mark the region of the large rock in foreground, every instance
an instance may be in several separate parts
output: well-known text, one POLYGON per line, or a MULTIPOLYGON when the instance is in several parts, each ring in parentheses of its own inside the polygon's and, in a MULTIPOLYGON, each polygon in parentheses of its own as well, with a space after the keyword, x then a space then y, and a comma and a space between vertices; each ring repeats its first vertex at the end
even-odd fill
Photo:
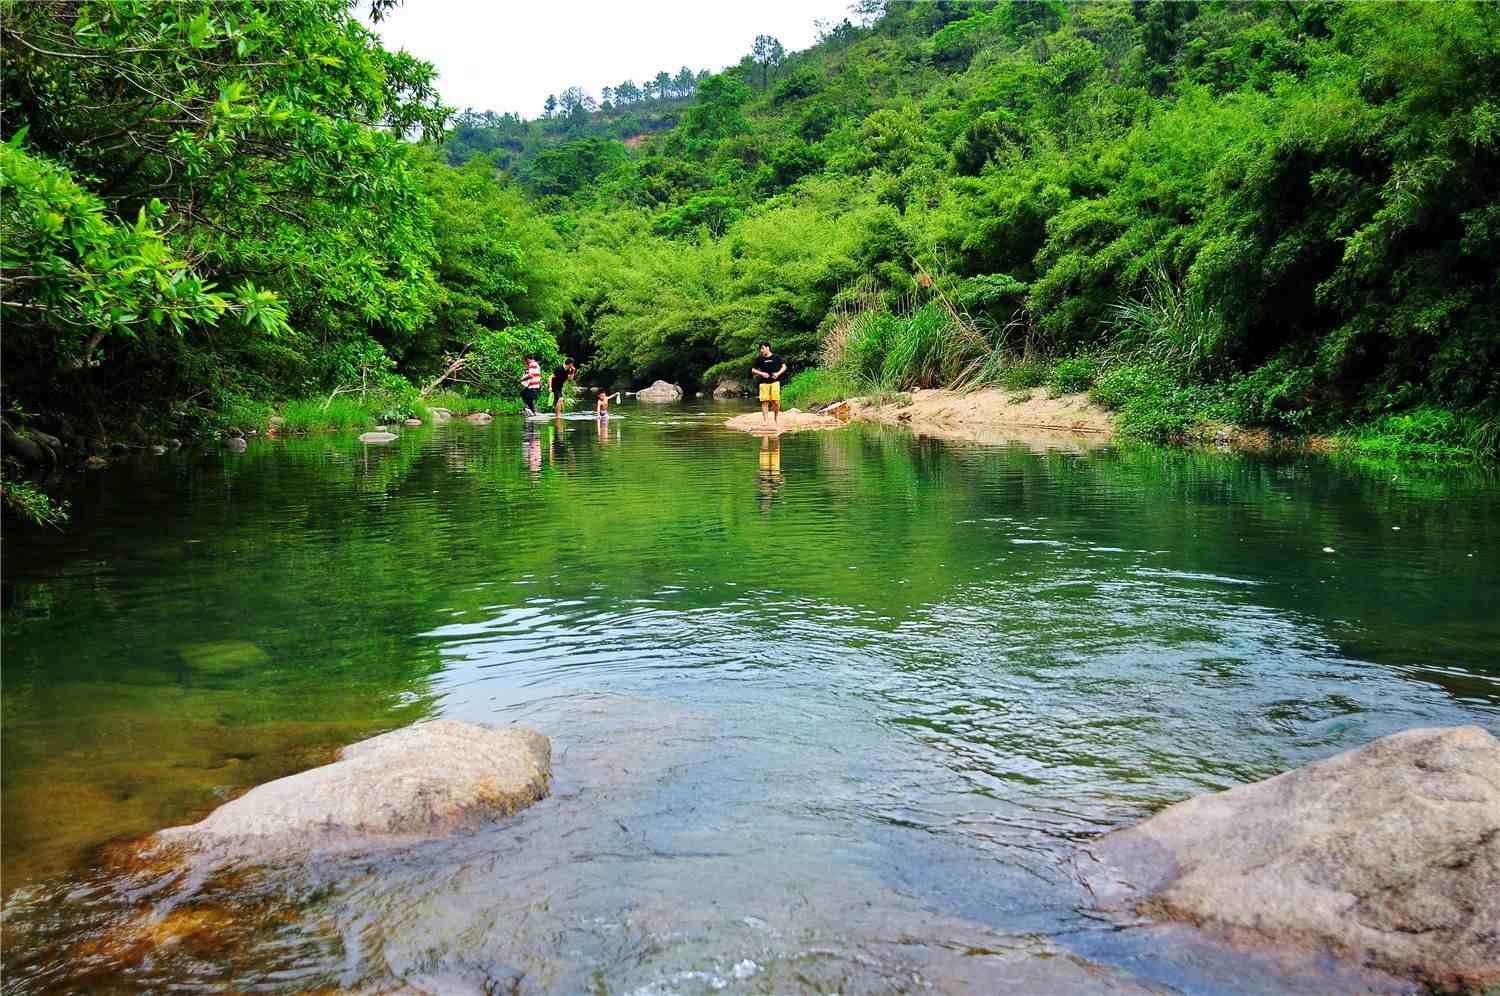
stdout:
POLYGON ((637 393, 638 400, 643 402, 666 403, 682 400, 683 392, 681 387, 658 379, 649 387, 644 389, 637 393))
POLYGON ((221 807, 197 824, 163 830, 154 836, 152 844, 211 853, 215 858, 264 860, 328 850, 412 841, 441 836, 521 809, 545 796, 550 768, 550 743, 545 737, 521 728, 496 729, 450 719, 423 722, 344 747, 333 763, 258 786, 221 807))
POLYGON ((1189 921, 1250 945, 1273 945, 1280 953, 1329 951, 1379 969, 1418 977, 1439 986, 1483 988, 1500 983, 1500 742, 1477 726, 1406 731, 1259 783, 1179 803, 1131 828, 1108 834, 1084 851, 1078 866, 1102 907, 1189 921))

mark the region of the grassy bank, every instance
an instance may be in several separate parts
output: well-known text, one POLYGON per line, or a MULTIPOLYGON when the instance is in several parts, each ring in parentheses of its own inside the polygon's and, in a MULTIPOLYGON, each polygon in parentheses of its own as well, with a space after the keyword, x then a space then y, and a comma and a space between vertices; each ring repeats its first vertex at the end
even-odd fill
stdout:
POLYGON ((1124 435, 1155 441, 1186 442, 1247 434, 1291 443, 1332 436, 1333 448, 1372 457, 1469 461, 1500 457, 1500 418, 1483 410, 1453 411, 1429 403, 1383 412, 1338 403, 1313 391, 1307 369, 1290 364, 1267 364, 1250 373, 1237 372, 1219 360, 1215 336, 1205 332, 1205 313, 1165 285, 1147 301, 1124 300, 1117 306, 1104 347, 1068 355, 1049 355, 1024 326, 996 327, 959 309, 937 288, 924 303, 912 298, 892 309, 870 294, 846 293, 848 304, 825 322, 819 365, 795 374, 782 393, 787 407, 811 408, 845 397, 891 395, 914 387, 1008 391, 1019 397, 1043 390, 1051 397, 1080 393, 1114 413, 1116 428, 1124 435))
POLYGON ((414 389, 409 392, 370 393, 362 397, 355 394, 298 398, 280 403, 240 400, 222 411, 215 427, 218 431, 263 432, 273 424, 271 420, 277 417, 276 430, 283 433, 304 433, 364 429, 414 418, 430 423, 433 408, 442 408, 459 417, 478 412, 496 415, 520 413, 522 405, 517 399, 449 391, 422 398, 414 389))

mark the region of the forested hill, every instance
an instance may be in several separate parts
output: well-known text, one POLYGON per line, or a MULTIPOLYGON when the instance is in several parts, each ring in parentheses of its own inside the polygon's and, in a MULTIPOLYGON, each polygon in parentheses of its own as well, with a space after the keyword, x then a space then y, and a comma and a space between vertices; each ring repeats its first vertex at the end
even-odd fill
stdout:
POLYGON ((819 44, 796 54, 763 37, 740 65, 714 75, 684 68, 596 96, 572 88, 538 121, 444 108, 431 65, 383 49, 368 22, 392 2, 0 0, 4 362, 0 382, 6 428, 133 438, 260 423, 310 397, 321 414, 357 397, 365 417, 418 413, 435 381, 494 409, 510 403, 521 351, 578 355, 589 383, 675 379, 691 389, 743 374, 755 342, 768 337, 792 361, 801 398, 940 383, 1089 388, 1143 435, 1175 435, 1206 419, 1298 431, 1372 425, 1435 452, 1495 452, 1500 432, 1500 5, 1485 3, 958 2, 858 3, 857 21, 823 25, 819 44))
POLYGON ((814 48, 769 65, 747 62, 704 82, 676 128, 654 135, 632 155, 601 153, 586 140, 553 150, 542 205, 573 255, 568 346, 622 376, 703 382, 742 372, 756 340, 773 339, 801 369, 827 358, 830 392, 951 380, 1091 384, 1141 432, 1169 435, 1205 418, 1298 431, 1384 420, 1422 436, 1495 446, 1500 417, 1500 6, 1481 3, 937 3, 884 5, 868 28, 839 24, 814 48))

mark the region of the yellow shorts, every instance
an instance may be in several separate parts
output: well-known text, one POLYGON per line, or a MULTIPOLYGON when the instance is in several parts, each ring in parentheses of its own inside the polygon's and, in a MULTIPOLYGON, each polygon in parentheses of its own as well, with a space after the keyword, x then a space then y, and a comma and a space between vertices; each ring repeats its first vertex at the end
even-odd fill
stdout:
POLYGON ((763 402, 770 401, 780 402, 780 382, 776 382, 762 383, 759 387, 759 400, 763 402))

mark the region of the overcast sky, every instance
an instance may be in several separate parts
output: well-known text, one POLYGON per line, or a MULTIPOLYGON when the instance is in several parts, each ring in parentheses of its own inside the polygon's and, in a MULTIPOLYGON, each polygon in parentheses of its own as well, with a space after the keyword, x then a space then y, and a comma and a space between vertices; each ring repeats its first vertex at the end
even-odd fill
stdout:
POLYGON ((760 32, 775 36, 789 52, 810 47, 815 37, 814 19, 847 17, 850 0, 516 0, 407 0, 375 28, 389 49, 403 48, 437 67, 444 102, 458 108, 516 112, 529 119, 540 115, 546 96, 578 84, 597 98, 602 88, 630 78, 639 84, 664 69, 675 73, 683 66, 716 71, 738 62, 760 32))

